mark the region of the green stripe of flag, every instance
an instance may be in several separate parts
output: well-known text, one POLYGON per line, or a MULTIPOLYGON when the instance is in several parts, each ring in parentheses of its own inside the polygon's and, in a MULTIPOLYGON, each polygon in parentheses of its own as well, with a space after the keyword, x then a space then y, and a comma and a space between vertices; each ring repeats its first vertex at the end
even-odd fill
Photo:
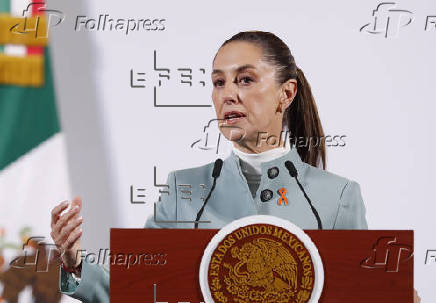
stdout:
MULTIPOLYGON (((0 0, 0 14, 3 13, 11 14, 10 13, 10 0, 0 0)), ((2 45, 0 45, 0 52, 3 52, 4 50, 4 46, 2 45)))
POLYGON ((2 169, 59 131, 60 129, 56 106, 49 51, 45 46, 45 65, 44 69, 45 77, 45 84, 40 88, 5 85, 0 84, 0 170, 2 169))
POLYGON ((10 0, 0 0, 0 12, 9 13, 10 13, 10 0))

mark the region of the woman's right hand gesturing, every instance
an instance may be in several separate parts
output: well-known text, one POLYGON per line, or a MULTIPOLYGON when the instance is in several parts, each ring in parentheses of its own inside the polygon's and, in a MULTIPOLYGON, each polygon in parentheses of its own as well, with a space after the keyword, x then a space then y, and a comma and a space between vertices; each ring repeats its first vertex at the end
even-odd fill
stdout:
POLYGON ((51 214, 51 236, 54 242, 60 250, 62 261, 67 268, 75 268, 80 264, 81 260, 80 254, 78 252, 80 249, 80 241, 82 233, 81 224, 83 220, 81 216, 79 216, 82 206, 82 201, 80 197, 75 197, 71 204, 69 210, 61 215, 62 212, 67 209, 69 204, 68 201, 64 201, 52 209, 51 214))

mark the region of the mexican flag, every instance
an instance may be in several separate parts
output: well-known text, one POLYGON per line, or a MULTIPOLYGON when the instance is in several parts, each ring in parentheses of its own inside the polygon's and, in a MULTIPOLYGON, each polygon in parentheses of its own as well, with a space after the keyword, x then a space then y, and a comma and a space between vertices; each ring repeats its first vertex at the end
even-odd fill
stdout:
POLYGON ((21 255, 34 253, 35 249, 24 246, 30 237, 43 237, 46 243, 53 243, 50 234, 50 211, 58 202, 72 198, 68 173, 65 141, 59 118, 59 109, 57 105, 47 36, 32 34, 32 27, 36 22, 45 25, 45 19, 41 8, 45 4, 38 0, 36 5, 22 0, 18 1, 0 0, 0 302, 58 302, 77 301, 65 296, 60 296, 58 289, 58 267, 45 272, 30 266, 19 268, 11 265, 12 260, 21 255), (22 15, 27 8, 28 15, 22 15))

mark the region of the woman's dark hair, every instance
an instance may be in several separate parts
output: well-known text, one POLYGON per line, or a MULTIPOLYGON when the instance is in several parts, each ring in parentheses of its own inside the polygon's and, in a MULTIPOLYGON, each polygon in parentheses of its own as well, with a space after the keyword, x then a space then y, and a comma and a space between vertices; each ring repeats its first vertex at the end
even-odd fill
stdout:
POLYGON ((290 134, 290 143, 297 147, 297 151, 303 161, 313 166, 318 167, 322 159, 322 169, 326 169, 326 155, 324 141, 324 135, 316 104, 310 86, 301 69, 297 67, 293 56, 289 48, 282 40, 272 33, 260 31, 247 31, 240 32, 224 42, 221 47, 233 41, 244 41, 253 43, 262 49, 264 60, 276 67, 276 80, 281 84, 290 79, 297 79, 297 92, 295 97, 291 104, 286 110, 283 117, 283 125, 287 124, 290 134), (299 144, 300 140, 303 140, 304 144, 299 144), (315 146, 312 145, 315 139, 315 146))

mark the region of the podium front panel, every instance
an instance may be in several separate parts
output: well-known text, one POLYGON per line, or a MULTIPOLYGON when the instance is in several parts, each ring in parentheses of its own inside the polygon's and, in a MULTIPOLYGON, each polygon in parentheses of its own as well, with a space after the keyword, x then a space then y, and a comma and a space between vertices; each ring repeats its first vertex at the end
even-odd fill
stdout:
MULTIPOLYGON (((148 302, 152 303, 165 302, 172 303, 185 302, 196 303, 203 302, 199 281, 199 269, 204 250, 211 239, 219 230, 208 229, 111 229, 110 274, 110 295, 112 303, 139 302, 148 302)), ((341 302, 365 303, 369 302, 376 303, 380 302, 413 303, 413 231, 409 230, 304 230, 317 247, 324 267, 324 284, 320 302, 326 303, 341 302)))

